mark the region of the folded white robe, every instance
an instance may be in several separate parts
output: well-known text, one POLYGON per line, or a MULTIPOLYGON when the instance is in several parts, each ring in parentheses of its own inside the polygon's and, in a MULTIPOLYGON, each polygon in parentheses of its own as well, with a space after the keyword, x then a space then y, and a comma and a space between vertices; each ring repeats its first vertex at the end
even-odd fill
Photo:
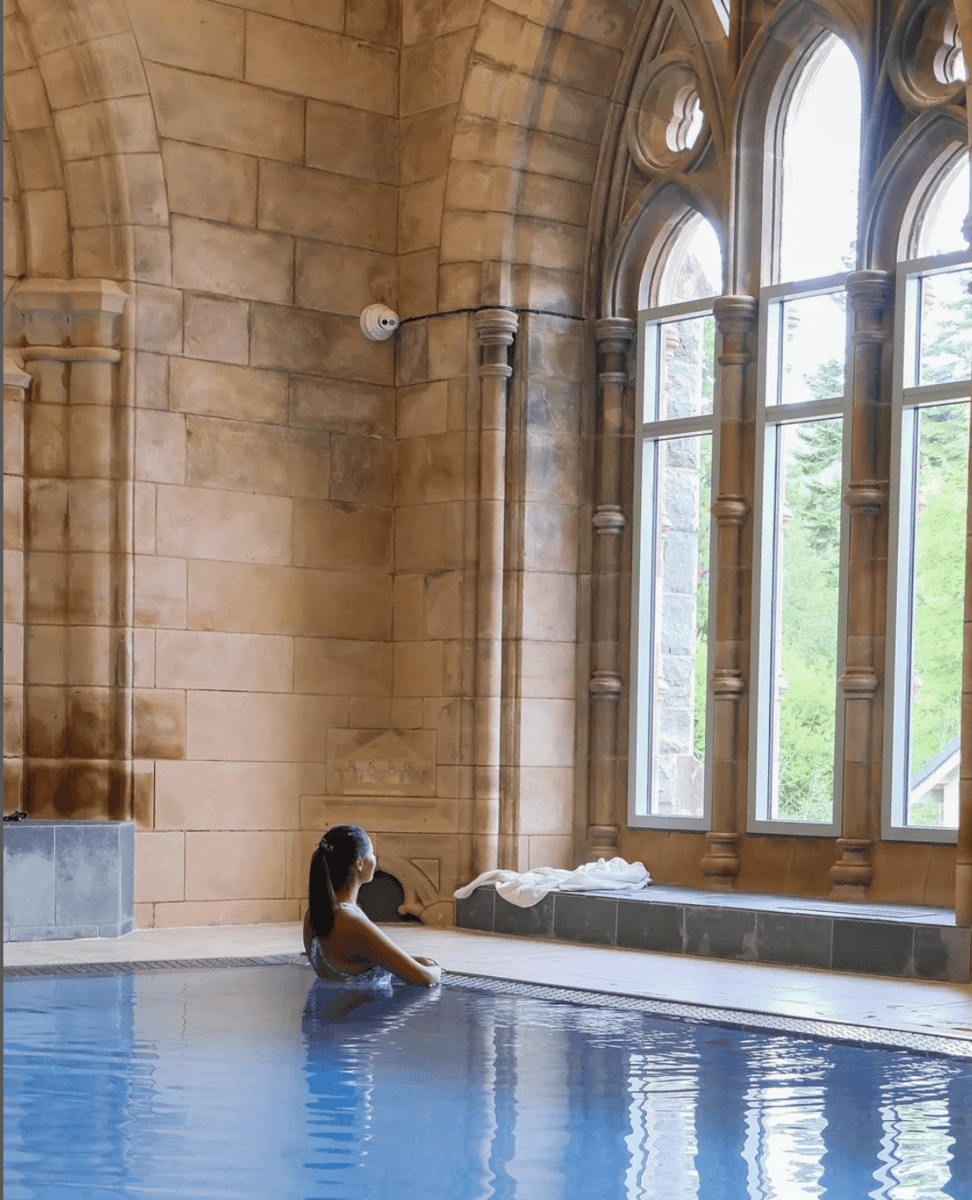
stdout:
POLYGON ((458 899, 467 898, 476 888, 494 882, 497 894, 510 903, 522 907, 534 906, 551 891, 634 891, 648 886, 651 882, 649 873, 641 862, 630 864, 618 856, 607 861, 602 858, 595 863, 588 863, 572 871, 549 867, 539 867, 523 873, 506 870, 491 870, 481 874, 469 884, 455 891, 453 896, 458 899))

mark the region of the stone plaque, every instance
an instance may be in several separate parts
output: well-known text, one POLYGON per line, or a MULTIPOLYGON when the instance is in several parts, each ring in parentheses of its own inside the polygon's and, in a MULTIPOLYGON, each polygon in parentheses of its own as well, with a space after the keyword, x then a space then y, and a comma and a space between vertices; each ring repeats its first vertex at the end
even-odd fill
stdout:
POLYGON ((435 794, 436 779, 435 758, 435 732, 426 730, 353 730, 333 729, 328 732, 327 766, 328 790, 331 795, 390 795, 430 796, 435 794))

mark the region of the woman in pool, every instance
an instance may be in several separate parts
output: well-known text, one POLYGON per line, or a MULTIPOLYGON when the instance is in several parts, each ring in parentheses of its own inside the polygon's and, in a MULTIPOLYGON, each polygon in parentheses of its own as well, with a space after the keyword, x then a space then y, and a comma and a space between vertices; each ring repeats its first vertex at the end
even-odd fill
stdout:
POLYGON ((388 972, 407 983, 427 987, 433 986, 440 981, 441 967, 430 958, 409 956, 367 917, 357 904, 358 889, 374 877, 377 861, 371 841, 363 829, 354 825, 340 825, 332 828, 323 836, 311 859, 309 879, 309 907, 304 919, 303 940, 309 960, 320 978, 333 981, 367 983, 388 972))

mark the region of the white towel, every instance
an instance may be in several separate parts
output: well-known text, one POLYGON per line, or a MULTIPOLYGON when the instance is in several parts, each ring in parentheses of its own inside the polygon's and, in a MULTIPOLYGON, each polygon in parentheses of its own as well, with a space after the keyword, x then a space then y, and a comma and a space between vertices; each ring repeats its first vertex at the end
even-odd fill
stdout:
POLYGON ((481 874, 469 884, 455 891, 453 896, 458 899, 467 898, 477 887, 495 882, 497 894, 510 903, 522 907, 534 906, 551 891, 634 891, 648 886, 651 882, 649 873, 641 862, 630 864, 618 856, 607 861, 602 858, 571 871, 549 867, 539 867, 523 873, 506 870, 491 870, 481 874))

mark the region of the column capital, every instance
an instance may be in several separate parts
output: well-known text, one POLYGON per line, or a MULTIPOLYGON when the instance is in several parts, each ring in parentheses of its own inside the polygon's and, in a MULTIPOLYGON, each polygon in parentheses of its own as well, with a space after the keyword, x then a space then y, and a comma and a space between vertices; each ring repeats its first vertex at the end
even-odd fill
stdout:
POLYGON ((36 278, 21 281, 12 289, 11 300, 19 311, 23 326, 23 337, 28 346, 45 347, 87 346, 96 347, 117 346, 120 337, 121 317, 130 295, 118 284, 106 279, 79 279, 69 280, 36 278))
POLYGON ((21 359, 18 353, 12 349, 4 348, 4 387, 10 387, 24 390, 31 384, 31 377, 25 370, 21 359))
POLYGON ((480 309, 473 313, 473 322, 480 346, 484 347, 492 345, 511 346, 518 329, 518 315, 515 311, 500 308, 480 309))
POLYGON ((872 269, 863 269, 849 273, 846 282, 846 289, 849 300, 853 305, 874 304, 882 305, 889 302, 892 294, 894 278, 892 272, 872 269))
POLYGON ((615 349, 624 353, 634 341, 636 334, 636 325, 634 321, 628 318, 620 317, 606 317, 595 320, 594 325, 594 334, 595 342, 600 349, 615 349))
POLYGON ((13 289, 15 301, 23 312, 110 313, 121 313, 130 296, 114 281, 102 279, 78 279, 68 280, 36 278, 19 281, 13 289))
POLYGON ((744 295, 723 295, 713 301, 713 314, 721 333, 746 333, 756 321, 758 309, 758 298, 744 295))

